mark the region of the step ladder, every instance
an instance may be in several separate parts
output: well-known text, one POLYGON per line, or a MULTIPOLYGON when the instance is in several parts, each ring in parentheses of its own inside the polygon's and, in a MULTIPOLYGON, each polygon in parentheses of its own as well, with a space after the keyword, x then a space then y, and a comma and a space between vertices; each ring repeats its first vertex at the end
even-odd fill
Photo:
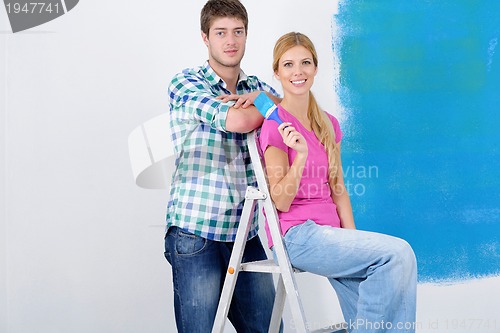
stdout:
POLYGON ((329 327, 313 331, 309 329, 304 313, 303 307, 299 296, 294 273, 299 271, 293 269, 288 258, 282 239, 277 212, 273 204, 269 193, 267 181, 262 164, 257 146, 257 136, 255 130, 247 135, 248 146, 257 181, 258 188, 249 185, 246 192, 244 205, 234 245, 220 299, 212 333, 223 333, 225 324, 238 275, 241 271, 271 273, 279 274, 274 305, 269 329, 269 333, 277 333, 279 330, 286 300, 288 301, 295 327, 296 333, 348 332, 342 328, 344 323, 340 323, 329 327), (274 251, 277 259, 277 263, 272 259, 245 263, 241 262, 250 228, 254 210, 258 201, 262 204, 267 218, 270 231, 274 245, 274 251))

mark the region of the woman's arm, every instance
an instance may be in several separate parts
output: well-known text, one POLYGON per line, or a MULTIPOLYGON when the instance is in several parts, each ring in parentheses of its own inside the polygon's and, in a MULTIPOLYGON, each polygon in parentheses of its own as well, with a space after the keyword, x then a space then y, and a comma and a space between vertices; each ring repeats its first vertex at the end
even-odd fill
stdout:
POLYGON ((278 127, 283 137, 284 143, 291 148, 298 151, 291 166, 289 164, 288 155, 285 151, 273 146, 268 146, 264 154, 264 157, 269 184, 271 197, 277 209, 283 212, 287 212, 298 191, 308 153, 307 144, 303 136, 298 132, 289 123, 285 123, 278 127))
POLYGON ((343 175, 342 165, 340 157, 340 141, 339 143, 339 151, 338 155, 339 161, 339 168, 337 176, 337 182, 335 185, 331 185, 332 198, 337 207, 337 211, 340 219, 342 228, 351 229, 356 229, 349 195, 345 187, 343 175))

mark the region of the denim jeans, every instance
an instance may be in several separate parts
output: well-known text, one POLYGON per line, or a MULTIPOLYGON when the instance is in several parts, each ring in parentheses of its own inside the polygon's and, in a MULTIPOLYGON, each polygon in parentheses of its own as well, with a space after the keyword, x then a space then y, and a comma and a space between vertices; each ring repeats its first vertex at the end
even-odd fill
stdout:
MULTIPOLYGON (((165 257, 172 266, 176 325, 179 333, 207 333, 211 332, 230 257, 234 243, 216 242, 199 237, 176 227, 170 227, 165 238, 165 257)), ((268 332, 275 295, 273 280, 271 274, 263 273, 240 272, 237 281, 229 311, 228 317, 237 332, 268 332)), ((243 257, 243 262, 268 259, 258 236, 247 242, 243 257)))
POLYGON ((387 235, 370 232, 321 226, 310 220, 289 229, 284 238, 285 245, 292 265, 299 269, 326 277, 336 291, 349 332, 357 333, 372 332, 414 332, 416 316, 416 261, 414 253, 409 244, 404 240, 387 235))

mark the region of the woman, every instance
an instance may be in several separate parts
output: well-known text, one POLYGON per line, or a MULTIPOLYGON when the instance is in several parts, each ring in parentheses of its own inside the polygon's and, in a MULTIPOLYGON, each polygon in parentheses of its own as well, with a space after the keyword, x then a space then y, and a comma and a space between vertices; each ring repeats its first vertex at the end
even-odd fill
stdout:
POLYGON ((337 294, 350 332, 414 332, 416 308, 416 265, 414 253, 408 243, 401 239, 386 235, 356 230, 350 200, 344 184, 340 155, 342 134, 337 119, 320 109, 310 90, 314 82, 318 63, 316 51, 309 38, 299 33, 288 33, 278 40, 274 49, 273 69, 275 76, 282 84, 284 95, 282 102, 278 105, 280 118, 285 122, 279 126, 275 121, 266 120, 262 126, 259 141, 264 157, 272 200, 277 208, 285 244, 291 263, 296 268, 327 277, 337 294))

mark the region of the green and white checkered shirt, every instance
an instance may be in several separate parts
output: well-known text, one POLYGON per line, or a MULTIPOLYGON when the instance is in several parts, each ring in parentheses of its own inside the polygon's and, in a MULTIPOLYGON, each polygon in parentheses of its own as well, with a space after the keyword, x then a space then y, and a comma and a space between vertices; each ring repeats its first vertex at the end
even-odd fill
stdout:
MULTIPOLYGON (((225 123, 228 110, 235 102, 223 103, 215 98, 220 95, 230 94, 225 83, 206 62, 203 66, 186 70, 174 76, 169 87, 170 111, 170 124, 176 159, 176 169, 173 175, 166 217, 167 227, 176 226, 210 240, 234 242, 243 206, 247 185, 257 186, 248 151, 246 134, 227 132, 225 123)), ((237 93, 241 94, 261 90, 277 95, 275 90, 254 76, 246 76, 242 70, 237 85, 237 93)), ((256 236, 258 228, 258 215, 255 211, 250 237, 256 236)))

